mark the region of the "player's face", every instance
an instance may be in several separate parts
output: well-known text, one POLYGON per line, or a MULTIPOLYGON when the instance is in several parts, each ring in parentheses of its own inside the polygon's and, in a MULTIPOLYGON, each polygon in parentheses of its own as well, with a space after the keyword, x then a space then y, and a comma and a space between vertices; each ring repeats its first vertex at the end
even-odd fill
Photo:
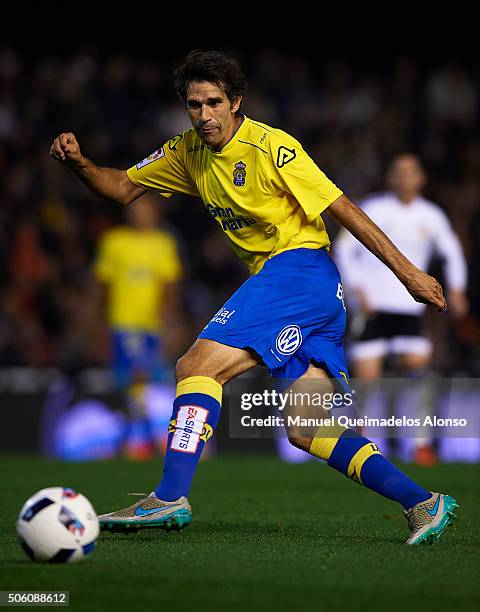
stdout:
POLYGON ((424 186, 426 181, 425 174, 419 161, 414 155, 403 155, 394 160, 390 168, 388 175, 388 182, 393 191, 399 195, 404 194, 414 196, 419 194, 424 186))
POLYGON ((224 91, 213 83, 203 81, 189 83, 187 91, 187 110, 194 129, 204 143, 216 150, 220 150, 232 137, 237 126, 235 114, 240 105, 241 97, 233 105, 224 91))

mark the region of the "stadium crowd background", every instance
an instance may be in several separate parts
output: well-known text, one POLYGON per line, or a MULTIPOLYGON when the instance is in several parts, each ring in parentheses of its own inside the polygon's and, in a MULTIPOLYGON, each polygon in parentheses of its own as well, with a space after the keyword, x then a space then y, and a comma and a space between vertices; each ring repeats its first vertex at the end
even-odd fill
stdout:
MULTIPOLYGON (((152 57, 132 58, 123 54, 99 54, 93 46, 80 46, 66 55, 24 55, 13 47, 0 48, 0 367, 23 365, 41 367, 54 365, 69 370, 108 363, 108 330, 99 302, 99 290, 91 269, 99 236, 108 228, 122 221, 122 208, 94 197, 48 156, 51 140, 62 131, 74 131, 85 154, 99 164, 127 168, 163 144, 166 139, 189 127, 188 118, 173 91, 171 73, 178 58, 152 57)), ((480 377, 480 135, 479 131, 480 73, 460 63, 446 60, 426 64, 409 56, 392 57, 378 69, 365 62, 352 64, 341 59, 313 60, 305 54, 295 54, 267 47, 252 55, 238 53, 250 83, 243 111, 256 119, 288 131, 299 140, 322 169, 355 201, 382 188, 385 168, 392 155, 407 150, 419 154, 430 178, 425 195, 444 207, 462 243, 468 261, 470 314, 457 324, 449 317, 429 316, 435 344, 435 369, 447 373, 462 372, 480 377)), ((159 200, 164 222, 179 239, 185 271, 178 314, 166 337, 166 356, 171 365, 247 274, 231 252, 221 232, 198 200, 176 196, 173 201, 159 200)), ((337 228, 328 223, 333 236, 337 228)))

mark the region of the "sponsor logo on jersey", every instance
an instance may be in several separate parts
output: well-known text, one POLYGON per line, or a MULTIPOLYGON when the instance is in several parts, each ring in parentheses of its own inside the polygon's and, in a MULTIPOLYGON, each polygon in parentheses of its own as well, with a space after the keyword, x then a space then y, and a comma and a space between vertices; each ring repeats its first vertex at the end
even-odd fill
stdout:
POLYGON ((170 448, 177 451, 192 454, 196 452, 200 440, 200 436, 204 434, 204 428, 209 412, 207 409, 194 405, 184 405, 179 408, 177 415, 175 430, 171 440, 170 448))
POLYGON ((163 147, 159 149, 158 149, 146 158, 137 164, 136 165, 137 170, 139 170, 143 167, 161 158, 165 155, 163 147))
POLYGON ((210 322, 225 325, 235 312, 235 310, 230 311, 226 309, 222 308, 214 315, 210 322))
POLYGON ((246 178, 246 164, 242 161, 238 161, 240 162, 235 163, 235 168, 233 172, 233 183, 237 186, 244 186, 246 178))
POLYGON ((290 355, 294 353, 302 343, 302 335, 299 326, 295 325, 289 325, 281 330, 276 339, 276 348, 279 353, 285 355, 290 355))
POLYGON ((221 220, 221 226, 224 231, 235 231, 249 226, 257 223, 257 221, 251 218, 247 217, 235 217, 232 219, 221 220))
POLYGON ((280 146, 278 150, 277 159, 277 168, 281 168, 291 161, 296 158, 296 153, 295 149, 289 149, 284 146, 280 146))
POLYGON ((257 223, 257 221, 249 217, 236 217, 231 207, 223 208, 209 204, 205 206, 213 218, 218 220, 224 232, 231 230, 231 231, 235 231, 257 223))
POLYGON ((229 207, 225 208, 208 204, 207 203, 206 208, 213 218, 234 218, 235 216, 232 208, 229 207))

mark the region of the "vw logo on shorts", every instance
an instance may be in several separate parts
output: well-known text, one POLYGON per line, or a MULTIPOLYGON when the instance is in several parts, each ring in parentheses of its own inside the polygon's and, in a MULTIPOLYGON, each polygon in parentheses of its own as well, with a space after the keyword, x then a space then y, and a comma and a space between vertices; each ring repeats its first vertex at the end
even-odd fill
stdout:
POLYGON ((300 328, 296 325, 289 325, 282 329, 278 335, 276 341, 276 347, 278 352, 284 355, 289 355, 295 352, 302 342, 302 337, 300 328))

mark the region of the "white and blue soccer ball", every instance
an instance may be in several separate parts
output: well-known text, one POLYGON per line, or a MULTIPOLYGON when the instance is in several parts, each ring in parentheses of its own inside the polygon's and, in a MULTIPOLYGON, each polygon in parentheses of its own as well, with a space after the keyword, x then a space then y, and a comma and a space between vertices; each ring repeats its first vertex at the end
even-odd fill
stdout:
POLYGON ((28 499, 23 506, 19 514, 16 526, 17 533, 20 544, 30 559, 40 562, 76 562, 85 558, 94 550, 99 532, 99 523, 95 512, 89 500, 81 494, 69 488, 59 487, 49 487, 41 490, 28 499))

